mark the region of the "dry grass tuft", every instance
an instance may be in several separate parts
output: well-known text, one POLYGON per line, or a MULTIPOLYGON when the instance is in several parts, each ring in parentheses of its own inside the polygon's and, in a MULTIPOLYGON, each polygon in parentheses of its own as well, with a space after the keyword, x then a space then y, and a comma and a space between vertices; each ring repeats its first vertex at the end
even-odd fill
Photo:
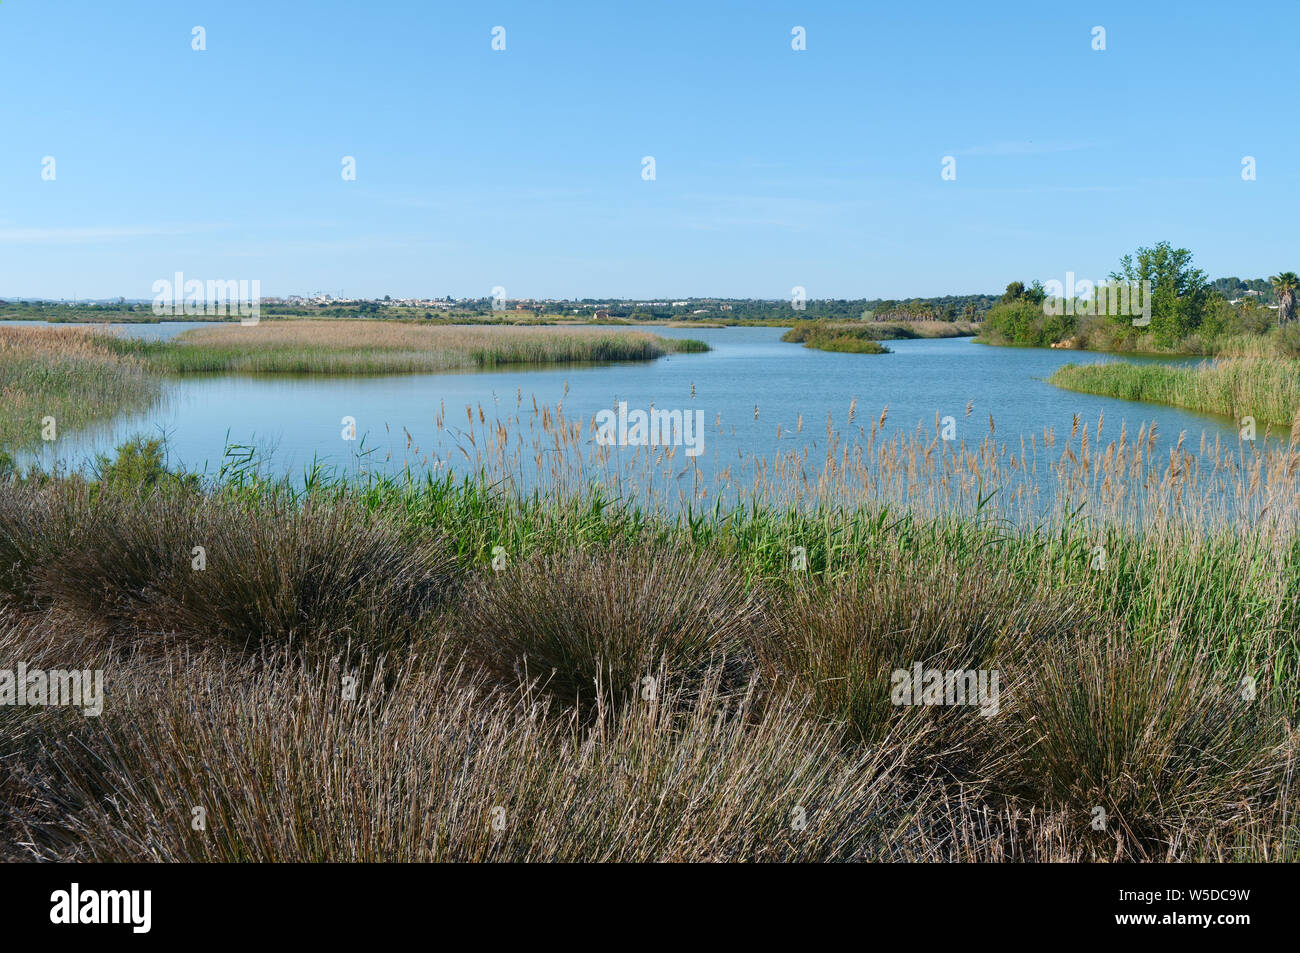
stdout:
POLYGON ((617 543, 553 554, 541 554, 486 576, 470 590, 456 614, 455 628, 473 658, 505 685, 527 677, 563 705, 588 712, 601 700, 616 704, 653 692, 661 669, 670 670, 684 687, 698 686, 708 670, 719 667, 728 686, 744 685, 755 635, 767 625, 757 596, 747 590, 743 575, 724 560, 695 548, 657 543, 617 543))
POLYGON ((444 539, 433 533, 408 534, 355 508, 310 504, 299 507, 276 498, 236 501, 180 489, 138 494, 113 494, 73 484, 29 488, 11 484, 0 488, 0 558, 7 566, 0 595, 21 608, 54 607, 127 642, 226 644, 244 649, 293 644, 308 652, 333 653, 346 646, 378 653, 434 636, 439 613, 457 584, 457 567, 444 539))

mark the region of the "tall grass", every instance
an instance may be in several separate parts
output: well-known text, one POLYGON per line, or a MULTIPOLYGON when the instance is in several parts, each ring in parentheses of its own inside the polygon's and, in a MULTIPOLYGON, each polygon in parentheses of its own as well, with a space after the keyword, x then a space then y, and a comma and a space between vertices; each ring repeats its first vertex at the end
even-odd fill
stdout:
POLYGON ((41 443, 44 419, 53 417, 56 434, 112 417, 123 411, 142 409, 158 397, 159 385, 147 372, 141 360, 115 352, 103 337, 82 329, 53 329, 0 326, 0 449, 20 450, 41 443))
POLYGON ((1050 383, 1069 390, 1168 405, 1241 419, 1251 415, 1261 424, 1270 423, 1289 428, 1300 418, 1300 361, 1238 358, 1224 359, 1194 367, 1174 367, 1120 363, 1062 366, 1049 379, 1050 383))
MULTIPOLYGON (((1089 630, 1091 624, 1086 607, 1049 593, 1041 574, 1010 573, 984 556, 974 555, 964 560, 934 546, 910 556, 871 558, 826 580, 799 580, 779 603, 781 637, 767 640, 761 646, 768 672, 786 672, 800 680, 822 716, 843 725, 851 738, 875 744, 897 732, 901 721, 918 737, 946 753, 946 770, 957 771, 960 759, 980 757, 973 715, 958 709, 895 708, 890 697, 891 673, 917 663, 946 670, 1011 670, 1029 640, 1089 630)), ((979 773, 972 763, 960 770, 979 773)))

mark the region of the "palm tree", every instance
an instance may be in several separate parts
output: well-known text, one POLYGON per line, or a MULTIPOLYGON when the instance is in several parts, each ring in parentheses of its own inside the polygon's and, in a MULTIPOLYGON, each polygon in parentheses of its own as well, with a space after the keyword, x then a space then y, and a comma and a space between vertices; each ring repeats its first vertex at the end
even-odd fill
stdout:
POLYGON ((1278 318, 1279 324, 1285 324, 1295 319, 1295 307, 1296 293, 1300 288, 1300 276, 1293 272, 1284 272, 1270 278, 1279 305, 1278 318))

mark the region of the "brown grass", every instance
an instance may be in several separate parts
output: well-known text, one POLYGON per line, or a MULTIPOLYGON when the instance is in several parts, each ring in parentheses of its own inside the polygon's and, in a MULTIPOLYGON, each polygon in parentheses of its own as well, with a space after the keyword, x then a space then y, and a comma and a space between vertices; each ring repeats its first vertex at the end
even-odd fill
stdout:
POLYGON ((683 689, 697 688, 710 668, 726 672, 725 686, 743 685, 749 668, 745 663, 765 620, 754 594, 746 589, 743 575, 725 560, 691 547, 650 542, 633 545, 614 543, 558 554, 539 554, 480 578, 457 611, 455 630, 474 658, 503 682, 516 678, 534 681, 541 691, 571 708, 587 711, 599 703, 623 704, 627 699, 654 693, 661 668, 672 672, 683 689))

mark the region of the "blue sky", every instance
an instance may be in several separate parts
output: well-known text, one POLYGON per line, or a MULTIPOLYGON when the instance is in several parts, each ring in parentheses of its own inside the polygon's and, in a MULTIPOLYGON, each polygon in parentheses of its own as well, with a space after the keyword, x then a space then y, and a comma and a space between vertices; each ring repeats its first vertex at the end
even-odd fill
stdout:
POLYGON ((151 298, 151 283, 181 270, 189 277, 260 279, 263 292, 483 296, 499 285, 512 297, 787 297, 798 284, 812 297, 916 296, 1000 290, 1010 279, 1104 277, 1123 252, 1164 239, 1189 248, 1209 275, 1256 277, 1300 267, 1295 218, 1300 170, 1295 104, 1300 82, 1290 44, 1300 20, 1295 2, 813 3, 809 2, 479 3, 222 0, 0 0, 0 296, 151 298), (1256 157, 1257 180, 1242 181, 1242 157, 1256 157), (806 28, 807 50, 791 50, 792 27, 806 28), (956 180, 940 179, 943 156, 956 157, 956 180), (191 50, 193 26, 205 27, 206 51, 191 50), (356 181, 341 178, 343 156, 356 157, 356 181), (1106 27, 1106 51, 1091 49, 1095 25, 1106 27), (491 29, 505 26, 506 50, 493 51, 491 29), (656 180, 643 181, 641 158, 654 156, 656 180), (55 157, 55 180, 41 179, 43 157, 55 157))

